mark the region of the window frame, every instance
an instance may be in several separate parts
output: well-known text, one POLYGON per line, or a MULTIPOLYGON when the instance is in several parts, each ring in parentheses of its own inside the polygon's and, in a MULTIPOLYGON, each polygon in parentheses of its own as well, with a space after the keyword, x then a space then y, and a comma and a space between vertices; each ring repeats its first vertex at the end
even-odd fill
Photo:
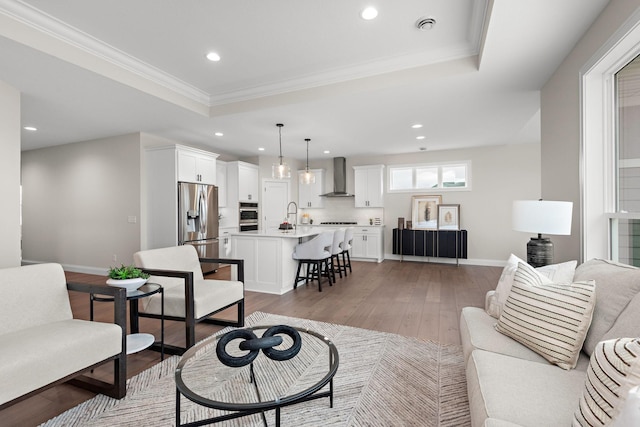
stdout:
POLYGON ((636 215, 617 212, 617 176, 616 129, 615 74, 640 54, 640 9, 637 9, 609 39, 587 62, 580 70, 580 152, 580 203, 582 208, 580 214, 580 259, 602 258, 617 259, 617 220, 623 217, 627 219, 636 215))
POLYGON ((424 193, 436 193, 462 191, 472 191, 472 162, 469 160, 462 160, 460 161, 453 161, 433 163, 424 163, 402 164, 387 165, 387 176, 386 185, 388 193, 414 193, 418 191, 424 193), (443 186, 443 168, 451 167, 454 166, 465 166, 465 179, 466 185, 462 187, 447 187, 443 186), (437 168, 438 180, 438 186, 426 188, 416 187, 417 177, 417 170, 422 168, 437 168), (412 188, 392 189, 393 181, 392 177, 394 169, 411 169, 412 177, 412 188))

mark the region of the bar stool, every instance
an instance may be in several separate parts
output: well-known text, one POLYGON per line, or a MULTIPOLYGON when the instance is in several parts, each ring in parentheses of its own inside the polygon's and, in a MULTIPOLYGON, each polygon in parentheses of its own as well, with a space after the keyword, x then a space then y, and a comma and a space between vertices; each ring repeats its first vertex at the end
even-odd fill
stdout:
POLYGON ((296 275, 293 286, 296 290, 299 281, 305 279, 305 284, 317 278, 319 291, 322 292, 321 278, 324 276, 328 277, 329 285, 332 286, 331 269, 330 263, 332 255, 329 250, 332 246, 334 233, 330 231, 325 231, 308 241, 296 245, 292 255, 293 259, 298 260, 298 265, 296 275), (300 275, 303 264, 306 268, 306 274, 303 276, 300 275))
POLYGON ((342 257, 345 276, 347 275, 347 267, 350 273, 352 270, 350 259, 350 255, 349 252, 352 247, 354 230, 352 226, 345 229, 345 235, 343 243, 341 247, 342 249, 342 257))
MULTIPOLYGON (((344 269, 340 262, 340 256, 342 253, 342 246, 344 242, 345 234, 345 228, 339 228, 334 230, 333 239, 331 249, 331 268, 335 284, 335 273, 337 272, 340 278, 343 278, 342 272, 344 269)), ((345 277, 346 275, 346 269, 345 271, 345 277)))

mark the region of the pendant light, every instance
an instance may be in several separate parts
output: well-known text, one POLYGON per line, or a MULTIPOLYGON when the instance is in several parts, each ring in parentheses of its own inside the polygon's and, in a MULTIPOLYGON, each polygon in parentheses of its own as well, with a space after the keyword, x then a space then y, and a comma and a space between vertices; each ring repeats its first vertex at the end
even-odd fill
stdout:
POLYGON ((288 164, 283 162, 282 149, 282 145, 281 130, 284 125, 282 124, 275 124, 279 129, 279 163, 274 163, 272 166, 272 177, 275 179, 289 179, 291 176, 291 170, 288 164))
POLYGON ((310 139, 308 138, 306 139, 305 139, 307 146, 306 161, 306 165, 305 172, 301 175, 300 176, 300 183, 309 185, 315 183, 315 174, 312 173, 309 169, 308 157, 309 145, 310 139))

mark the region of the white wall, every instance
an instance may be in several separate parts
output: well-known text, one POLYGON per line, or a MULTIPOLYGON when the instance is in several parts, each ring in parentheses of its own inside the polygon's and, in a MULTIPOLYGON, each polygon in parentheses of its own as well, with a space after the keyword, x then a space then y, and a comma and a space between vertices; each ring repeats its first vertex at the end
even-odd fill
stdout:
MULTIPOLYGON (((468 230, 468 259, 470 263, 479 264, 500 265, 512 253, 526 259, 526 244, 531 236, 511 230, 511 213, 513 200, 522 199, 538 199, 540 194, 540 146, 536 144, 517 145, 495 146, 471 149, 439 151, 402 155, 351 159, 347 161, 348 173, 351 177, 347 182, 347 191, 354 191, 353 166, 369 164, 396 164, 439 163, 464 160, 470 160, 472 164, 472 191, 435 192, 442 195, 442 202, 446 204, 460 204, 461 220, 461 228, 468 230)), ((392 229, 397 227, 397 217, 411 218, 411 196, 415 194, 427 194, 422 192, 385 194, 384 222, 385 226, 385 254, 392 253, 392 229)))
POLYGON ((0 199, 4 202, 0 211, 0 259, 0 268, 19 266, 21 261, 20 238, 20 138, 20 94, 18 90, 0 81, 0 171, 2 171, 2 181, 0 185, 0 199))
POLYGON ((556 256, 565 259, 581 259, 580 213, 583 208, 580 193, 580 165, 581 159, 580 142, 580 116, 581 106, 579 96, 580 81, 579 76, 581 69, 640 5, 640 0, 612 0, 541 90, 541 159, 543 167, 542 180, 542 197, 551 200, 565 200, 574 202, 573 226, 571 236, 558 236, 554 239, 556 256))
MULTIPOLYGON (((451 150, 394 155, 347 158, 347 192, 354 193, 354 166, 380 164, 385 164, 385 208, 355 208, 353 198, 326 198, 324 209, 300 209, 299 213, 309 212, 315 223, 325 220, 354 220, 361 224, 367 224, 369 218, 381 217, 385 226, 385 254, 390 255, 392 251, 392 229, 397 227, 397 217, 411 218, 411 196, 425 192, 386 193, 388 166, 400 164, 435 163, 468 160, 472 161, 472 191, 435 192, 442 195, 443 203, 461 204, 461 226, 468 231, 468 259, 468 263, 492 265, 502 265, 512 252, 526 260, 526 244, 531 236, 525 233, 515 232, 511 230, 511 212, 513 199, 538 199, 540 195, 540 144, 523 144, 486 147, 460 150, 451 150)), ((310 161, 310 168, 325 169, 325 191, 333 190, 333 159, 321 161, 310 161)), ((271 174, 270 163, 271 159, 261 158, 261 175, 271 174)), ((292 192, 297 202, 297 178, 292 183, 292 192)), ((557 262, 564 260, 556 257, 557 262)))
POLYGON ((140 196, 140 133, 22 152, 23 214, 23 257, 25 262, 60 262, 67 270, 101 274, 111 265, 128 264, 133 263, 132 254, 140 248, 140 196))

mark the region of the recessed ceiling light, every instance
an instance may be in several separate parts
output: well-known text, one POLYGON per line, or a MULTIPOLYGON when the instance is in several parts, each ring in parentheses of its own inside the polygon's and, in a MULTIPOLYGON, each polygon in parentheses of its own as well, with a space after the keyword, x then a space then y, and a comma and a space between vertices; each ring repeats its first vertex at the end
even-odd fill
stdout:
POLYGON ((23 129, 29 131, 37 131, 37 128, 32 126, 24 126, 23 129))
POLYGON ((265 148, 263 147, 259 147, 258 150, 261 151, 265 151, 265 148))
POLYGON ((421 140, 425 139, 425 136, 417 136, 416 138, 417 140, 421 140))
POLYGON ((422 127, 424 125, 420 124, 415 124, 411 126, 413 129, 417 129, 422 127))
POLYGON ((330 151, 328 150, 324 150, 324 152, 322 153, 326 154, 330 154, 330 151))
POLYGON ((215 134, 213 135, 220 137, 222 137, 224 134, 221 132, 215 132, 215 134))
POLYGON ((363 10, 362 11, 360 15, 362 19, 367 20, 372 20, 376 18, 378 14, 378 10, 373 7, 368 7, 363 10))
POLYGON ((206 56, 207 59, 214 62, 220 61, 221 58, 219 54, 215 52, 208 52, 206 56))

